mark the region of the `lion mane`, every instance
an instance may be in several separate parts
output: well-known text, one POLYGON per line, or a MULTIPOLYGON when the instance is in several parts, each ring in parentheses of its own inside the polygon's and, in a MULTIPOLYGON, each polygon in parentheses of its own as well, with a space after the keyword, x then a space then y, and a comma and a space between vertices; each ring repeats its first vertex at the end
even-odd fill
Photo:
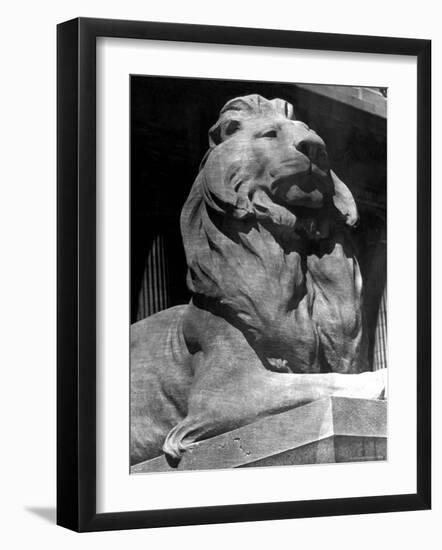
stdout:
POLYGON ((249 122, 266 125, 276 119, 295 120, 293 107, 282 99, 267 100, 258 94, 230 100, 222 110, 218 121, 209 132, 210 147, 181 215, 181 228, 188 266, 187 283, 196 303, 203 303, 238 326, 269 368, 298 372, 316 372, 332 370, 351 372, 360 368, 365 361, 366 346, 362 314, 362 283, 358 264, 354 255, 350 231, 356 224, 358 217, 356 206, 350 191, 333 172, 328 171, 332 192, 327 203, 318 211, 305 210, 299 215, 297 210, 273 199, 265 189, 255 181, 255 168, 264 169, 250 144, 250 135, 241 136, 241 129, 249 122))

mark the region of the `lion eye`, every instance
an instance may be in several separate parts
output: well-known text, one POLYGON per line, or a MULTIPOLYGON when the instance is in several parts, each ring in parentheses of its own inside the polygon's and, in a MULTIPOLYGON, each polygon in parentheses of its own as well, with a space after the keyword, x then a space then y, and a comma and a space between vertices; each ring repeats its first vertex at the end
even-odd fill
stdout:
POLYGON ((270 130, 262 134, 260 137, 269 138, 276 138, 277 136, 277 131, 273 129, 274 130, 270 130))

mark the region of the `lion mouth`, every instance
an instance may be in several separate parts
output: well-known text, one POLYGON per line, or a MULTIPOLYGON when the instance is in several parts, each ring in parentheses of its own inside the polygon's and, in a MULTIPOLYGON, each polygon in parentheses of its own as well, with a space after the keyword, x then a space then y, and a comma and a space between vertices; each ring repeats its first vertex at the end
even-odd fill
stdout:
POLYGON ((323 207, 325 199, 328 194, 329 180, 328 174, 320 169, 314 164, 309 162, 303 170, 288 171, 285 165, 280 173, 273 176, 273 180, 270 187, 272 193, 277 200, 289 207, 303 207, 311 209, 319 209, 323 207))
POLYGON ((285 176, 277 179, 274 185, 275 191, 275 195, 282 200, 289 206, 295 206, 304 207, 312 209, 318 209, 322 207, 324 203, 324 192, 316 186, 315 178, 312 178, 310 174, 294 174, 296 175, 285 176))

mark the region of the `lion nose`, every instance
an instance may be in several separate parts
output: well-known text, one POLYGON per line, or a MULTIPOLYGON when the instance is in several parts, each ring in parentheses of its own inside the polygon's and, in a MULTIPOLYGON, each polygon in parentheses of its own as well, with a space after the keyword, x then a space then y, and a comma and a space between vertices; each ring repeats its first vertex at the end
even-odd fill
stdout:
POLYGON ((329 169, 328 159, 324 143, 320 137, 310 131, 306 131, 304 132, 296 132, 293 138, 293 145, 298 151, 310 159, 312 163, 316 164, 319 168, 325 171, 329 169))

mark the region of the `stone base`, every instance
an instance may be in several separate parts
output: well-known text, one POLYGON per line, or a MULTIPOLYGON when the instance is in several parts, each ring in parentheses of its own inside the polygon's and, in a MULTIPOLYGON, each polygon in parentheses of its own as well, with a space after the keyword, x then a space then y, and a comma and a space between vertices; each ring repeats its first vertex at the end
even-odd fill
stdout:
POLYGON ((186 452, 178 465, 174 466, 169 464, 164 455, 138 464, 131 468, 131 473, 140 473, 183 470, 195 470, 266 466, 383 460, 387 458, 387 401, 332 397, 319 400, 304 406, 265 418, 243 427, 197 443, 194 447, 186 452))

